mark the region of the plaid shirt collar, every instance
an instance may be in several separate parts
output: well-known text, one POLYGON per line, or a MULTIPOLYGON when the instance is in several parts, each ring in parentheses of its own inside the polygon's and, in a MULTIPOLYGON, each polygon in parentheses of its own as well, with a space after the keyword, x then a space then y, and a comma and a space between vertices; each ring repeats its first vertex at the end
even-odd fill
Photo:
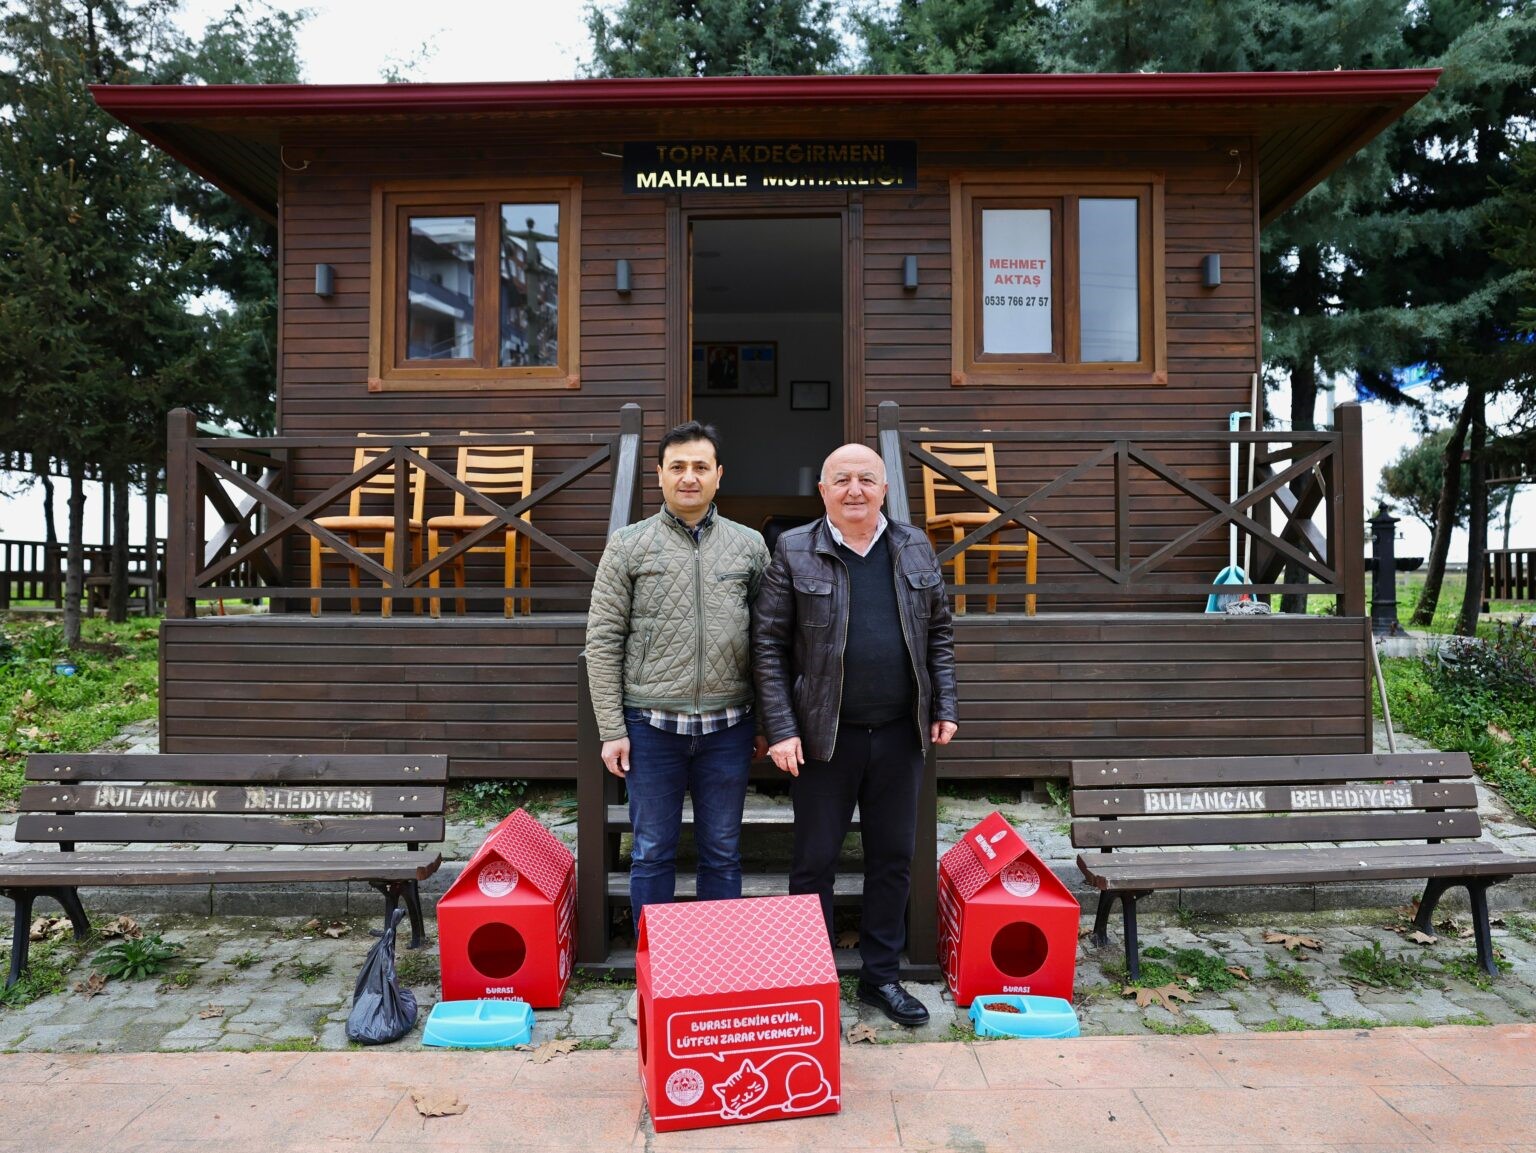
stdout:
POLYGON ((711 525, 716 515, 716 505, 712 502, 703 516, 696 525, 690 526, 681 518, 676 515, 670 508, 663 504, 663 511, 666 516, 687 533, 696 543, 700 540, 705 529, 711 525))

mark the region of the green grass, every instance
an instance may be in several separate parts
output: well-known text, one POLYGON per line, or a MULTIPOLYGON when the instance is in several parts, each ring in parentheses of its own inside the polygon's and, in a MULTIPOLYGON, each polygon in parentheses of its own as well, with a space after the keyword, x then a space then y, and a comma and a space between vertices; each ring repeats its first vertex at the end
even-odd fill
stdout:
POLYGON ((263 959, 262 955, 254 950, 247 950, 230 958, 228 962, 232 967, 242 971, 248 970, 263 959))
POLYGON ((1123 962, 1105 965, 1105 972, 1126 979, 1122 983, 1147 988, 1156 988, 1172 983, 1185 985, 1195 991, 1218 992, 1233 988, 1239 979, 1227 969, 1229 962, 1219 955, 1202 949, 1188 948, 1171 951, 1157 945, 1141 949, 1140 977, 1134 981, 1129 980, 1123 962), (1187 985, 1190 978, 1196 983, 1187 985))
POLYGON ((622 978, 607 970, 590 970, 579 967, 574 970, 568 986, 568 993, 575 994, 600 989, 634 989, 637 983, 631 978, 622 978))
POLYGON ((1144 1019, 1143 1023, 1153 1034, 1168 1036, 1203 1035, 1215 1033, 1214 1027, 1202 1019, 1189 1017, 1176 1024, 1162 1022, 1155 1019, 1144 1019))
POLYGON ((54 621, 8 619, 2 627, 9 646, 9 659, 0 658, 0 805, 14 809, 22 783, 25 755, 32 753, 89 751, 102 745, 124 726, 158 715, 157 618, 136 618, 120 625, 92 618, 82 622, 83 648, 67 655, 78 671, 71 677, 54 672, 54 664, 65 656, 61 640, 62 626, 54 621))
POLYGON ((1377 988, 1411 989, 1421 985, 1437 983, 1432 970, 1416 957, 1405 953, 1387 954, 1379 941, 1372 941, 1369 945, 1346 952, 1341 957, 1341 965, 1354 979, 1377 988))
POLYGON ((1259 979, 1272 983, 1294 994, 1316 1000, 1318 995, 1309 977, 1294 965, 1277 962, 1273 956, 1266 956, 1266 970, 1259 979))
MULTIPOLYGON (((1485 991, 1493 988, 1494 977, 1483 971, 1480 966, 1475 952, 1467 952, 1443 961, 1443 968, 1446 973, 1485 991)), ((1495 950, 1494 959, 1495 966, 1501 973, 1506 972, 1513 966, 1495 950)))
MULTIPOLYGON (((69 987, 71 973, 89 950, 101 942, 94 935, 83 942, 76 942, 71 934, 60 939, 31 942, 28 953, 28 968, 16 984, 0 993, 0 1003, 16 1009, 42 997, 65 992, 69 987)), ((0 964, 9 965, 8 949, 0 954, 0 964)))
POLYGON ((317 1039, 313 1037, 305 1037, 258 1044, 251 1047, 249 1051, 254 1052, 298 1052, 309 1053, 322 1051, 317 1039))
POLYGON ((400 950, 397 955, 396 964, 397 977, 401 985, 407 987, 436 985, 440 977, 438 959, 434 952, 424 949, 416 950, 400 950))
POLYGON ((274 971, 281 967, 288 972, 302 983, 306 985, 313 985, 328 975, 333 967, 329 961, 319 961, 307 962, 294 959, 274 967, 274 971))

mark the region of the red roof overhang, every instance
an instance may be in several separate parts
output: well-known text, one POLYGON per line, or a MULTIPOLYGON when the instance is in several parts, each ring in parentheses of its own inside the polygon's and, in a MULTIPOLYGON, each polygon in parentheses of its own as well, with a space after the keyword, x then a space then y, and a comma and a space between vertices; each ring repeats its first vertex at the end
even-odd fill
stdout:
POLYGON ((142 86, 96 85, 90 91, 103 109, 210 180, 270 216, 277 206, 277 152, 284 132, 315 125, 463 116, 581 115, 609 110, 633 118, 648 111, 908 105, 986 105, 1070 109, 1119 105, 1145 110, 1150 105, 1223 107, 1252 113, 1254 135, 1262 135, 1264 123, 1300 127, 1305 120, 1350 113, 1348 130, 1329 134, 1294 132, 1298 147, 1308 148, 1281 188, 1265 189, 1262 216, 1271 219, 1435 87, 1438 69, 1287 73, 1093 74, 918 76, 801 76, 576 80, 506 83, 361 85, 142 86))

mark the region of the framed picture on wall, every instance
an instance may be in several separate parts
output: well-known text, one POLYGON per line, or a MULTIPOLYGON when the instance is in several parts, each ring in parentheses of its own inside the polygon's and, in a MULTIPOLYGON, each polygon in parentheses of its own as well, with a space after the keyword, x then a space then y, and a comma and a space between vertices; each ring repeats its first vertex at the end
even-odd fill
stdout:
POLYGON ((692 358, 692 391, 695 396, 709 396, 772 397, 777 395, 777 365, 776 342, 694 342, 692 358))
POLYGON ((830 382, 826 380, 797 380, 790 383, 790 407, 794 410, 830 410, 830 382))

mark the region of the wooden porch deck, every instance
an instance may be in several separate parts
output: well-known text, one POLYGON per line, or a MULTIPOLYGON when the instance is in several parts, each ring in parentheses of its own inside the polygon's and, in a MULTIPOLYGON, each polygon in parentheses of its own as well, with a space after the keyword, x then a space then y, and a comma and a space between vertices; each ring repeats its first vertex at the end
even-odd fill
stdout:
MULTIPOLYGON (((1072 757, 1353 752, 1370 748, 1368 618, 1315 616, 1231 617, 1198 613, 1044 614, 1032 618, 1012 613, 958 617, 956 639, 961 706, 961 732, 936 762, 940 779, 1062 777, 1072 757)), ((415 618, 403 603, 395 617, 271 615, 167 619, 162 626, 161 727, 163 751, 446 752, 457 778, 572 779, 576 778, 576 659, 584 642, 585 614, 556 613, 517 617, 415 618)))

